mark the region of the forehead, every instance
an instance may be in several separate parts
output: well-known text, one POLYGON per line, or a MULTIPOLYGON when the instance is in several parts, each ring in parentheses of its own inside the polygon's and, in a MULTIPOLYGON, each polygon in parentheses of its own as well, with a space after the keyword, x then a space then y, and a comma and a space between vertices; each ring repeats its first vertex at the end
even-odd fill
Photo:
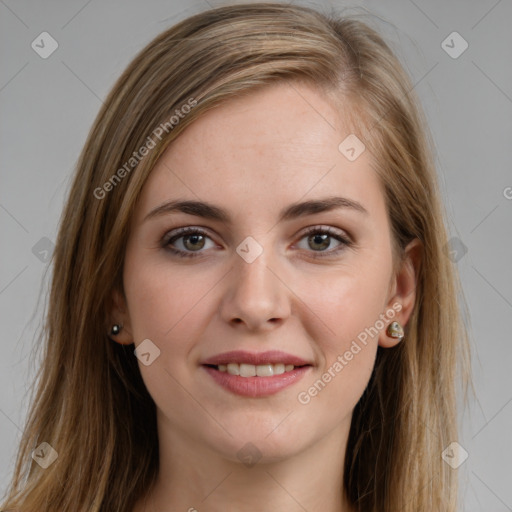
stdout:
POLYGON ((340 151, 339 146, 351 133, 348 118, 349 105, 334 107, 321 91, 305 85, 278 83, 228 101, 205 113, 185 129, 160 158, 145 184, 138 213, 139 218, 157 205, 174 198, 200 199, 232 208, 234 214, 250 211, 262 215, 281 210, 282 205, 313 198, 341 194, 368 205, 384 206, 380 181, 371 166, 371 159, 366 150, 352 162, 340 151))

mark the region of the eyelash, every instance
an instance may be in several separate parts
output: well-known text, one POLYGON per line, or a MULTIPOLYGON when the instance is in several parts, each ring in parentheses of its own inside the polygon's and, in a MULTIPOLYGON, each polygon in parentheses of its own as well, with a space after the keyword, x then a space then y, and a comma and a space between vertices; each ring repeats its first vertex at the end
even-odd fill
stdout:
MULTIPOLYGON (((306 229, 306 230, 301 237, 300 240, 313 234, 326 234, 342 243, 336 248, 329 251, 307 251, 315 253, 315 258, 323 258, 330 257, 353 245, 352 241, 342 235, 329 227, 323 227, 313 226, 306 229)), ((171 243, 187 235, 201 235, 210 238, 207 232, 201 229, 185 227, 186 228, 179 228, 170 238, 167 234, 162 240, 162 247, 174 254, 183 258, 189 258, 200 257, 203 251, 192 252, 182 251, 171 246, 171 243)))

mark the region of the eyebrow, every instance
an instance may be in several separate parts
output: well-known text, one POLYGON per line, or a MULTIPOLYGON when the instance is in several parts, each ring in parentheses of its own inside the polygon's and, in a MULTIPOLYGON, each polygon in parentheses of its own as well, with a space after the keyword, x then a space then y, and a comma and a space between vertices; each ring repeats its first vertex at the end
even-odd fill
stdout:
MULTIPOLYGON (((224 208, 200 201, 190 200, 171 200, 160 205, 150 211, 145 217, 143 222, 162 215, 176 212, 180 212, 199 217, 218 221, 228 224, 232 223, 231 216, 224 208)), ((365 214, 369 212, 358 202, 347 198, 339 197, 328 197, 325 198, 294 203, 283 209, 280 213, 278 222, 287 221, 306 216, 342 208, 349 209, 365 214)))

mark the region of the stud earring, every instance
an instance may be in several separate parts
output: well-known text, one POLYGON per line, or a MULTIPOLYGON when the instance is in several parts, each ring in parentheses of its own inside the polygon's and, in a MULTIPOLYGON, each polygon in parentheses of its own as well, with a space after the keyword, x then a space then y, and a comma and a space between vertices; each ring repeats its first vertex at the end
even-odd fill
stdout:
POLYGON ((114 324, 112 327, 111 331, 111 335, 115 335, 119 334, 119 333, 122 328, 122 326, 118 324, 114 324))
POLYGON ((403 340, 404 336, 404 332, 403 328, 399 322, 395 321, 391 323, 390 323, 388 327, 387 328, 386 333, 389 337, 397 339, 400 343, 403 340))

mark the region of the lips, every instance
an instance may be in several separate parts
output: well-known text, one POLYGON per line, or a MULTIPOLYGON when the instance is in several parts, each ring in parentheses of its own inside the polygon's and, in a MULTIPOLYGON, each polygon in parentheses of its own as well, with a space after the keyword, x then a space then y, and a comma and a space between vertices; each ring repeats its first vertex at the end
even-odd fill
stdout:
POLYGON ((269 351, 261 353, 252 353, 244 351, 233 351, 216 355, 203 361, 202 366, 218 385, 234 394, 250 397, 265 397, 276 393, 292 385, 302 378, 312 367, 311 363, 299 357, 279 351, 269 351))
POLYGON ((254 353, 243 351, 232 351, 213 356, 203 361, 202 364, 214 366, 223 365, 227 365, 231 363, 255 365, 254 366, 270 364, 280 364, 298 366, 302 366, 311 365, 311 363, 299 357, 280 351, 270 351, 259 353, 254 353))

